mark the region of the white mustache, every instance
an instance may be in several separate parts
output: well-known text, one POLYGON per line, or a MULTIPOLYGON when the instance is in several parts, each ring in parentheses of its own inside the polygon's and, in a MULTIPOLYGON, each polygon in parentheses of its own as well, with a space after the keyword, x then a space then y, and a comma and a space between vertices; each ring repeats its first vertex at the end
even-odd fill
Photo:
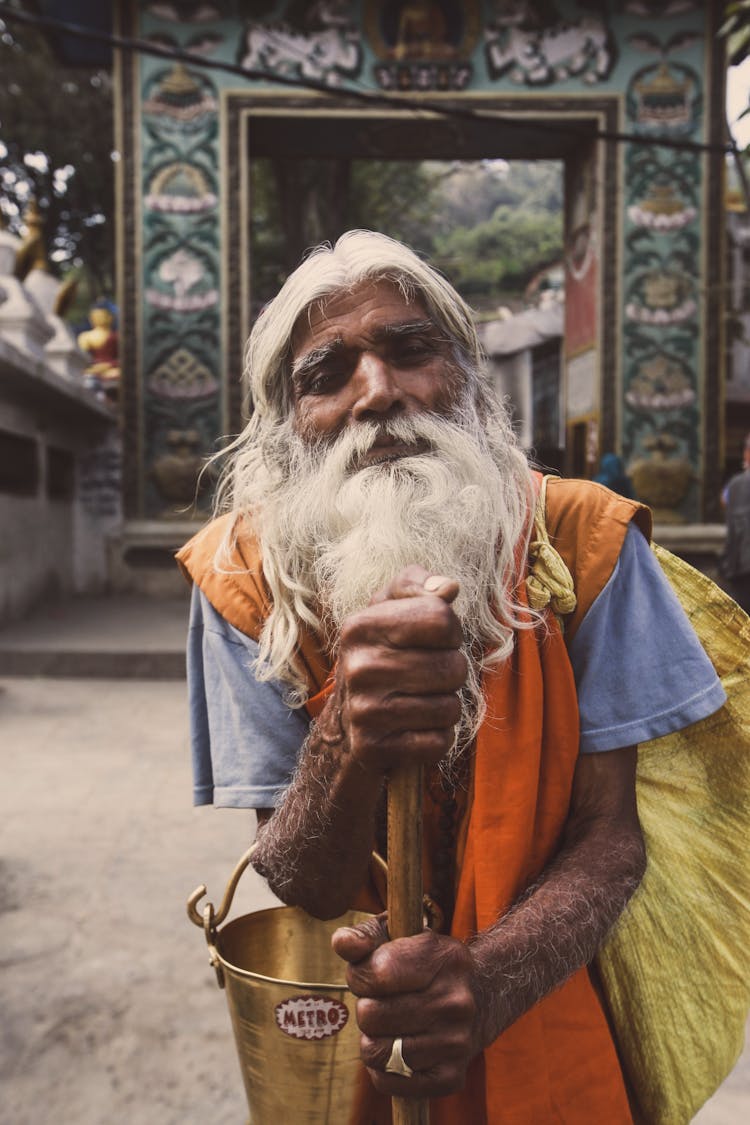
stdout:
POLYGON ((372 422, 366 421, 344 430, 334 438, 318 442, 311 446, 305 442, 305 451, 313 465, 325 460, 332 474, 342 480, 352 474, 396 459, 401 460, 440 452, 445 440, 446 430, 457 429, 466 432, 461 420, 456 417, 425 413, 416 415, 372 422), (371 456, 383 448, 383 458, 379 461, 371 456), (388 456, 389 447, 399 451, 393 458, 388 456))

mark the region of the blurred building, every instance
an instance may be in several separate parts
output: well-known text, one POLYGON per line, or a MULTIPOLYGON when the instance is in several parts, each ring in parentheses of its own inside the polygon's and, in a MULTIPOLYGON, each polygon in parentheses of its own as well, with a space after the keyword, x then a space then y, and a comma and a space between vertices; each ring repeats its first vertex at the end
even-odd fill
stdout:
POLYGON ((0 525, 3 531, 0 552, 0 623, 22 616, 50 594, 95 593, 109 586, 109 541, 121 531, 121 453, 114 409, 86 383, 87 357, 79 348, 63 317, 68 292, 47 268, 40 217, 32 205, 26 215, 27 236, 23 241, 0 227, 0 525))
POLYGON ((518 313, 483 321, 478 327, 480 339, 487 358, 489 375, 497 392, 512 411, 517 432, 523 447, 531 452, 536 462, 550 469, 563 471, 565 458, 564 407, 562 393, 564 310, 561 291, 559 297, 518 313))

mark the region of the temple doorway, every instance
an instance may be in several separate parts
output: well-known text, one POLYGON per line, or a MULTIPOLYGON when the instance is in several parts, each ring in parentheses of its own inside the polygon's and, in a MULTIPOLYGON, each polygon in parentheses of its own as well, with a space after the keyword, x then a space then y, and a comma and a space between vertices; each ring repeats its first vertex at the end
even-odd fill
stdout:
MULTIPOLYGON (((258 312, 307 248, 359 224, 405 238, 398 221, 391 230, 375 212, 371 220, 358 204, 357 189, 375 166, 386 188, 391 174, 397 191, 406 170, 435 177, 454 175, 470 168, 483 167, 489 177, 513 160, 553 163, 559 171, 562 219, 560 264, 564 270, 566 298, 561 337, 530 356, 520 395, 501 384, 500 391, 510 394, 526 444, 550 467, 571 472, 580 441, 573 438, 585 427, 587 464, 575 466, 580 475, 591 474, 599 449, 614 445, 614 323, 605 322, 603 292, 614 287, 616 251, 599 260, 606 225, 614 229, 608 181, 616 172, 603 144, 596 145, 594 136, 612 107, 604 100, 550 128, 539 99, 521 113, 516 99, 511 113, 480 98, 471 108, 463 98, 460 112, 446 102, 446 114, 406 111, 366 112, 356 107, 323 109, 318 99, 303 105, 278 97, 260 100, 230 96, 227 120, 237 165, 234 186, 227 194, 230 227, 242 236, 228 240, 227 404, 229 429, 234 431, 242 418, 236 376, 241 364, 241 347, 258 312), (609 386, 601 386, 603 370, 610 372, 609 386)), ((404 239, 436 262, 484 319, 492 315, 492 294, 468 290, 435 250, 413 237, 404 239)), ((442 216, 435 214, 432 222, 439 228, 442 216)), ((450 232, 442 231, 444 245, 450 232)))

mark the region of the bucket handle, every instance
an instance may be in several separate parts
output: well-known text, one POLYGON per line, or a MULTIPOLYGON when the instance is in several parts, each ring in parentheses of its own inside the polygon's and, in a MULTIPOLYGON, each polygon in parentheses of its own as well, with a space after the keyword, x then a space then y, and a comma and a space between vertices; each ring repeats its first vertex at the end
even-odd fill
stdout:
MULTIPOLYGON (((207 887, 203 884, 196 888, 187 900, 187 913, 190 921, 205 932, 209 946, 213 946, 216 928, 224 921, 229 912, 239 880, 250 863, 258 844, 254 842, 239 860, 227 884, 222 901, 217 912, 211 902, 206 903, 201 915, 197 908, 199 902, 207 893, 207 887)), ((426 924, 432 929, 441 930, 443 925, 443 913, 440 906, 426 893, 423 897, 423 911, 426 924)), ((378 852, 372 851, 372 860, 386 878, 388 877, 388 867, 386 862, 378 852)))
MULTIPOLYGON (((189 897, 187 901, 187 912, 189 919, 198 927, 204 930, 206 910, 210 910, 212 928, 219 926, 225 919, 229 912, 239 880, 250 863, 257 846, 256 841, 244 854, 237 863, 228 883, 219 909, 215 911, 212 903, 206 903, 202 915, 198 913, 197 905, 207 893, 207 887, 203 884, 196 888, 189 897)), ((386 862, 377 852, 373 851, 372 858, 387 880, 388 870, 386 862)))
POLYGON ((257 843, 253 843, 240 859, 234 869, 228 883, 219 909, 215 913, 213 904, 209 902, 204 907, 202 916, 197 910, 197 903, 207 894, 207 887, 202 884, 192 892, 187 901, 187 913, 190 920, 201 929, 206 929, 206 913, 210 912, 210 926, 212 931, 223 922, 230 910, 237 886, 242 875, 251 862, 251 858, 257 847, 257 843))
POLYGON ((197 905, 207 892, 206 886, 202 884, 192 892, 187 901, 187 913, 190 920, 204 931, 206 941, 209 951, 209 961, 215 971, 218 986, 223 989, 225 985, 223 970, 215 944, 216 938, 216 927, 224 921, 230 909, 239 880, 249 864, 258 844, 253 843, 237 863, 228 883, 218 912, 215 912, 213 903, 208 902, 204 905, 202 915, 198 913, 197 905))

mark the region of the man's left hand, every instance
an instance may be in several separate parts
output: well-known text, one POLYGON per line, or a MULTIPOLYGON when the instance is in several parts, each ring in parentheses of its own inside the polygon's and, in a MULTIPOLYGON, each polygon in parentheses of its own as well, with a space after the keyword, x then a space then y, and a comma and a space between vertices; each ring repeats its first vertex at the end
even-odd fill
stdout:
POLYGON ((470 1060, 482 1049, 481 1016, 478 1007, 473 957, 468 947, 456 939, 427 930, 416 936, 389 941, 384 914, 355 927, 338 929, 333 936, 333 950, 348 963, 347 982, 357 999, 357 1021, 361 1031, 361 1055, 376 1089, 384 1095, 403 1097, 438 1097, 462 1089, 470 1060), (414 1073, 409 1079, 385 1071, 395 1038, 401 1037, 403 1059, 414 1073))

